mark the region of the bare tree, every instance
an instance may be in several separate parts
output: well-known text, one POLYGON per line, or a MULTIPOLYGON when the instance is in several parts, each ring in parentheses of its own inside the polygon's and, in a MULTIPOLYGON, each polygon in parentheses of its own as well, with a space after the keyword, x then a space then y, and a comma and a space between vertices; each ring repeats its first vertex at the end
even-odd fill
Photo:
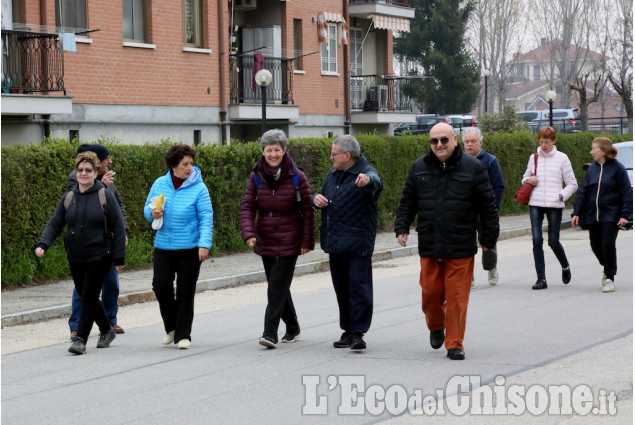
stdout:
POLYGON ((607 21, 606 25, 611 27, 611 33, 613 37, 610 40, 608 48, 609 52, 609 71, 608 78, 615 91, 620 95, 622 102, 627 114, 628 121, 629 133, 633 133, 633 41, 633 33, 632 29, 633 15, 633 5, 632 0, 613 0, 610 4, 614 6, 615 16, 611 21, 607 21))
POLYGON ((523 0, 478 0, 474 2, 475 8, 471 17, 467 37, 469 45, 478 57, 478 62, 483 69, 487 69, 490 73, 489 79, 492 89, 488 97, 497 99, 497 103, 488 101, 488 105, 497 106, 498 111, 502 112, 505 102, 505 92, 507 79, 513 71, 516 58, 512 53, 520 50, 521 42, 518 36, 522 31, 520 27, 523 9, 523 0))
POLYGON ((591 51, 589 47, 590 34, 593 29, 590 24, 589 14, 595 13, 597 8, 597 0, 532 0, 530 4, 537 36, 541 45, 545 47, 549 54, 549 61, 542 61, 543 72, 552 89, 562 92, 557 103, 562 107, 568 108, 571 100, 571 85, 585 70, 593 59, 590 55, 591 51))
POLYGON ((582 17, 585 22, 585 26, 591 30, 586 32, 585 37, 580 39, 576 49, 586 49, 586 60, 579 72, 571 82, 568 87, 577 93, 581 125, 581 131, 588 131, 588 105, 599 101, 606 86, 608 75, 606 63, 606 55, 610 37, 608 26, 604 24, 612 13, 607 0, 603 0, 602 7, 592 13, 585 13, 582 17), (599 51, 599 55, 590 51, 593 46, 599 51))

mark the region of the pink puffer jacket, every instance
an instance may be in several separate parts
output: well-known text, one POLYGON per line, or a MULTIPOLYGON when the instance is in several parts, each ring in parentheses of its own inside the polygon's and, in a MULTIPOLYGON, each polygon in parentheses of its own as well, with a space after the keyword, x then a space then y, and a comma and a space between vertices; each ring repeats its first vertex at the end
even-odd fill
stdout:
MULTIPOLYGON (((529 205, 531 206, 553 208, 565 208, 564 202, 576 192, 578 185, 569 159, 567 155, 557 150, 556 146, 553 146, 552 150, 545 154, 539 146, 537 150, 538 156, 537 171, 536 175, 539 181, 531 194, 529 205), (559 195, 563 195, 563 200, 560 200, 559 195), (563 189, 563 182, 565 186, 563 189)), ((525 183, 528 178, 534 174, 534 156, 530 155, 526 171, 521 182, 525 183)))

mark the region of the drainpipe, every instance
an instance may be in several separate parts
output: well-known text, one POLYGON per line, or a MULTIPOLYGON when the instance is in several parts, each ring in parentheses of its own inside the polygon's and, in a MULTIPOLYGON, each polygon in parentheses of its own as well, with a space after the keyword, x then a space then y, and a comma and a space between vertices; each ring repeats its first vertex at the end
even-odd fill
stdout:
POLYGON ((226 92, 226 73, 229 68, 229 62, 226 60, 228 47, 225 39, 224 12, 225 12, 224 7, 227 3, 223 1, 218 1, 217 4, 218 21, 219 59, 219 89, 220 109, 221 131, 221 145, 225 145, 228 144, 227 131, 227 115, 226 92))
POLYGON ((350 39, 350 25, 349 8, 348 6, 349 0, 343 0, 343 12, 344 18, 349 26, 349 32, 348 36, 349 40, 349 45, 343 44, 344 66, 344 94, 345 116, 345 121, 344 125, 345 134, 351 134, 351 116, 350 93, 350 57, 349 53, 350 39))

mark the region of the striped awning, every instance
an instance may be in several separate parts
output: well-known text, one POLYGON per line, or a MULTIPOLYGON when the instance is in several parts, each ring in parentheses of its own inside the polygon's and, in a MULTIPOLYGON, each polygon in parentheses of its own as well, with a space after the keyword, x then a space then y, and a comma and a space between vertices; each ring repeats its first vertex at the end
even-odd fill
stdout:
POLYGON ((322 12, 324 16, 326 21, 328 22, 345 23, 345 21, 342 15, 338 13, 332 12, 322 12))
POLYGON ((390 30, 395 31, 410 32, 410 20, 408 19, 394 17, 390 16, 380 15, 369 15, 368 18, 372 20, 375 28, 390 30))

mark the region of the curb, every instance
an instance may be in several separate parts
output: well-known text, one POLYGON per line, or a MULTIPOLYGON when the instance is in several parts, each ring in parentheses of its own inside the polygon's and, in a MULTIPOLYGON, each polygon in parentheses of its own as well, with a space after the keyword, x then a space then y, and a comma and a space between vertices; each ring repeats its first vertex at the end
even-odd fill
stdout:
MULTIPOLYGON (((1 327, 15 326, 45 320, 69 316, 71 312, 71 304, 65 304, 10 314, 1 317, 1 327)), ((264 281, 266 280, 264 271, 263 271, 198 280, 196 292, 200 292, 264 281)), ((375 252, 372 258, 373 262, 385 261, 406 256, 411 256, 419 254, 417 245, 410 246, 375 252)), ((144 291, 120 295, 118 299, 119 306, 140 303, 157 300, 152 290, 144 291)), ((297 276, 331 270, 328 259, 315 262, 300 264, 296 266, 294 276, 297 276)), ((498 241, 524 236, 531 235, 531 227, 501 231, 498 241)), ((561 222, 561 229, 571 228, 571 220, 561 222)), ((543 229, 547 228, 546 224, 543 229)))

